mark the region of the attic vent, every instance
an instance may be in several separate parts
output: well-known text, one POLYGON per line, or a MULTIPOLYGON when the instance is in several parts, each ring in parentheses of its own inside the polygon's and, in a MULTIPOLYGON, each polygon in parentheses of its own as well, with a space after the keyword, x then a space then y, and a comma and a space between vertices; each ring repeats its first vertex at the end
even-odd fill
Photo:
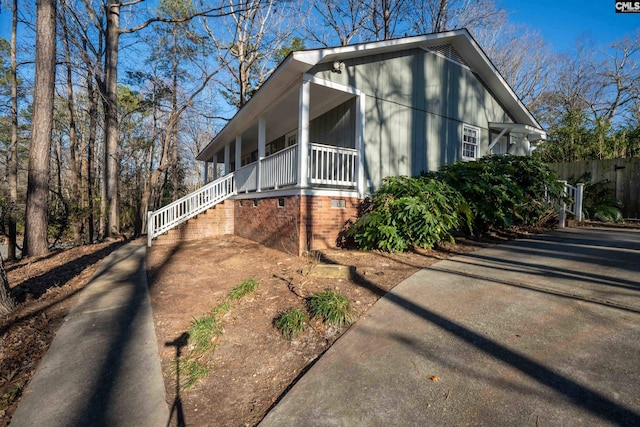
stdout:
POLYGON ((432 46, 428 49, 432 51, 439 53, 447 58, 464 65, 469 66, 466 62, 458 52, 458 51, 449 44, 445 45, 432 46))

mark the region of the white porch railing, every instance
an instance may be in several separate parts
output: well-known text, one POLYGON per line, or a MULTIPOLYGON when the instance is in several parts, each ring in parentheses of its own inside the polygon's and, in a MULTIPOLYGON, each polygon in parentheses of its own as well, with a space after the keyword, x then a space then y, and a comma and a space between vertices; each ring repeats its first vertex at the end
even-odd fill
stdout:
POLYGON ((242 167, 234 172, 235 178, 236 188, 238 193, 242 193, 256 191, 258 187, 258 162, 255 162, 242 167))
POLYGON ((559 225, 561 228, 565 226, 567 212, 574 215, 578 222, 582 222, 582 215, 583 197, 584 183, 579 183, 575 186, 568 184, 567 181, 559 181, 564 184, 563 197, 569 198, 574 203, 568 204, 563 200, 561 203, 561 209, 559 221, 559 225))
POLYGON ((261 180, 260 185, 261 189, 277 189, 289 185, 295 185, 297 181, 298 159, 297 155, 298 151, 298 146, 294 145, 260 160, 260 174, 261 180))
POLYGON ((236 194, 234 182, 234 174, 229 174, 212 182, 156 211, 150 211, 147 215, 147 243, 150 247, 152 239, 160 235, 215 205, 236 194))
POLYGON ((343 148, 313 143, 310 146, 309 173, 309 180, 311 184, 314 184, 355 187, 357 184, 357 174, 358 150, 343 148))
MULTIPOLYGON (((210 183, 180 199, 154 212, 149 212, 147 219, 147 242, 150 247, 153 239, 215 205, 237 194, 261 191, 296 185, 299 167, 298 145, 294 145, 243 167, 210 183)), ((357 188, 357 174, 358 154, 357 150, 312 143, 309 147, 309 164, 308 177, 311 185, 324 185, 328 186, 357 188)))

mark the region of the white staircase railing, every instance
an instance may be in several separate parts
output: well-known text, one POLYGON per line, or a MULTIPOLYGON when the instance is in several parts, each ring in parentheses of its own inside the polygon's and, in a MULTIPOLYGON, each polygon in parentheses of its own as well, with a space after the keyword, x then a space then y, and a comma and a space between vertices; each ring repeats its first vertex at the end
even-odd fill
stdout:
POLYGON ((575 216, 575 218, 578 222, 582 222, 583 193, 584 187, 584 183, 579 183, 575 186, 568 184, 567 181, 559 181, 564 184, 563 197, 568 197, 573 203, 568 204, 563 200, 561 203, 561 208, 559 221, 559 225, 562 229, 565 225, 567 212, 575 216))
POLYGON ((197 190, 155 211, 148 212, 147 219, 147 245, 151 246, 151 240, 176 226, 236 194, 234 174, 232 173, 209 183, 197 190))
MULTIPOLYGON (((153 239, 221 202, 237 194, 274 190, 297 185, 299 158, 298 146, 294 145, 240 168, 233 172, 207 184, 199 189, 153 212, 148 212, 147 221, 147 244, 150 246, 153 239)), ((309 143, 309 161, 308 176, 310 184, 335 187, 357 187, 358 150, 342 148, 313 143, 309 143)))

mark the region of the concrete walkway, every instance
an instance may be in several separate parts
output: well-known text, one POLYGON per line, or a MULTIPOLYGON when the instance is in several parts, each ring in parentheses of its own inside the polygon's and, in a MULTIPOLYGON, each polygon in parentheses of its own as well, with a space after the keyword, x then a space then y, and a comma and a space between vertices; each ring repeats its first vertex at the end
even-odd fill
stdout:
POLYGON ((640 231, 578 228, 562 230, 493 247, 443 261, 413 275, 373 306, 366 315, 332 346, 267 415, 260 426, 448 426, 471 425, 504 426, 569 426, 640 425, 640 231))
POLYGON ((10 426, 49 426, 166 426, 169 416, 147 286, 145 267, 145 245, 137 243, 129 243, 116 250, 103 260, 91 281, 82 292, 79 304, 69 313, 27 389, 11 422, 10 426))

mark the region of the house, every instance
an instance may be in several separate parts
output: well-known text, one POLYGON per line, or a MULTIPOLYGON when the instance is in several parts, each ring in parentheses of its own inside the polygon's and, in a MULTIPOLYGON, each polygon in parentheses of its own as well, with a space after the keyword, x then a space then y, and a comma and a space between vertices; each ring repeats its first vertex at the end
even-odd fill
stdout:
POLYGON ((415 175, 458 160, 473 160, 490 153, 529 154, 547 134, 518 98, 468 32, 465 29, 341 47, 296 51, 289 54, 263 86, 199 154, 197 160, 204 162, 206 183, 201 189, 149 215, 149 240, 192 217, 207 210, 205 225, 181 225, 181 232, 174 232, 175 238, 204 237, 214 234, 233 233, 297 255, 305 250, 333 246, 346 221, 355 215, 360 201, 380 186, 383 178, 392 175, 415 175))

